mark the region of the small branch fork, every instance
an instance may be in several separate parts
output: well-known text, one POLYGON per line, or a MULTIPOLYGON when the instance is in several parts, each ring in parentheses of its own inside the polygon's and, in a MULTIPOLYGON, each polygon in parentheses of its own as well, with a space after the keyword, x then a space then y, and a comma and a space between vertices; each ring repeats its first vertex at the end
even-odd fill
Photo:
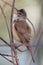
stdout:
MULTIPOLYGON (((3 0, 0 0, 3 2, 7 5, 11 7, 13 6, 9 3, 3 0)), ((15 7, 13 8, 17 11, 19 10, 15 7)))
MULTIPOLYGON (((6 56, 13 57, 11 56, 13 55, 3 54, 0 53, 1 56, 7 60, 15 65, 15 63, 7 58, 6 57, 6 56)), ((1 36, 0 39, 1 40, 11 48, 11 46, 11 45, 6 42, 1 36)), ((14 56, 17 55, 15 50, 14 45, 12 47, 13 47, 12 51, 13 50, 15 55, 14 54, 13 58, 17 58, 17 56, 14 56)), ((15 61, 18 62, 18 61, 19 60, 15 61)))
MULTIPOLYGON (((5 57, 6 56, 11 56, 12 57, 12 55, 1 54, 0 52, 0 55, 10 62, 14 64, 15 65, 16 65, 14 62, 5 57)), ((6 42, 1 36, 0 39, 1 40, 11 48, 11 45, 6 42)), ((14 59, 16 57, 14 56, 13 56, 14 59)), ((14 48, 14 47, 13 46, 13 48, 14 48)), ((12 48, 12 50, 13 50, 13 49, 12 48)))
MULTIPOLYGON (((14 51, 15 52, 14 49, 12 50, 12 48, 14 48, 16 46, 12 47, 12 43, 13 43, 13 33, 12 33, 12 16, 13 16, 13 7, 14 7, 14 2, 15 2, 15 0, 13 0, 13 4, 12 4, 12 11, 11 11, 11 26, 10 27, 11 27, 11 31, 9 31, 9 27, 8 26, 7 20, 4 12, 0 4, 0 7, 3 15, 4 17, 6 22, 7 28, 8 29, 8 34, 9 34, 10 42, 11 43, 11 54, 12 54, 12 61, 13 61, 13 65, 15 65, 13 57, 14 58, 13 53, 12 51, 14 51), (10 35, 10 32, 11 32, 11 35, 10 35), (11 37, 10 37, 11 36, 11 37)), ((10 46, 4 39, 0 37, 1 40, 6 43, 9 46, 10 46)), ((16 64, 18 65, 18 62, 17 59, 16 59, 17 57, 15 56, 15 59, 17 63, 16 64)), ((17 55, 17 53, 16 54, 14 53, 15 55, 17 55)), ((8 59, 6 58, 8 60, 8 59)), ((16 50, 16 49, 15 49, 16 50)), ((5 58, 5 57, 4 58, 5 58)))
MULTIPOLYGON (((0 53, 1 56, 10 62, 12 63, 14 62, 5 57, 6 56, 10 56, 12 55, 2 54, 0 53)), ((1 36, 0 39, 1 40, 10 47, 11 47, 10 44, 8 44, 1 36)))
MULTIPOLYGON (((11 49, 11 44, 10 44, 7 42, 1 37, 0 36, 0 40, 2 40, 6 45, 4 46, 8 45, 11 49)), ((24 46, 29 46, 31 48, 32 47, 36 47, 38 45, 31 45, 27 44, 24 46)), ((19 47, 24 45, 21 43, 22 44, 16 47, 14 44, 12 45, 14 48, 14 45, 17 50, 18 48, 19 47)), ((19 41, 19 43, 20 43, 20 42, 19 41)), ((24 44, 25 44, 25 43, 24 42, 24 44)), ((23 50, 23 52, 24 52, 24 51, 23 50)))
MULTIPOLYGON (((11 45, 6 42, 1 36, 0 39, 1 40, 7 45, 11 48, 11 45)), ((12 57, 11 55, 3 54, 0 53, 0 54, 3 58, 3 56, 9 56, 12 57)), ((30 47, 35 47, 35 50, 38 45, 32 45, 28 47, 32 48, 30 47)), ((10 62, 9 59, 8 61, 10 62)), ((12 56, 14 57, 16 56, 12 56)), ((13 46, 14 48, 14 45, 13 46)), ((20 46, 21 46, 21 45, 20 44, 20 46)), ((19 47, 19 46, 18 45, 18 47, 19 47)), ((21 51, 20 50, 20 52, 21 52, 21 51)), ((34 53, 35 55, 35 52, 34 53)), ((6 57, 4 57, 4 58, 5 58, 6 57)), ((6 60, 7 60, 7 59, 6 58, 6 60)))
MULTIPOLYGON (((3 2, 7 5, 11 7, 13 6, 9 3, 3 0, 0 0, 3 2)), ((35 33, 35 29, 33 25, 29 19, 30 18, 26 18, 30 23, 32 26, 34 30, 34 34, 35 33)), ((18 10, 15 6, 13 9, 15 9, 18 13, 18 10)), ((21 12, 20 11, 20 13, 21 13, 21 12)), ((23 17, 24 17, 24 16, 23 15, 23 17)))
MULTIPOLYGON (((8 33, 9 34, 9 38, 10 38, 10 44, 4 40, 1 36, 0 39, 1 40, 7 45, 11 48, 11 55, 3 54, 0 53, 0 55, 10 62, 13 63, 13 65, 19 65, 19 63, 18 63, 17 52, 16 52, 16 49, 20 51, 18 48, 20 46, 17 47, 14 45, 14 42, 13 42, 13 32, 12 32, 12 17, 13 17, 13 11, 15 8, 18 11, 19 10, 14 7, 15 0, 13 0, 13 2, 12 5, 3 0, 0 0, 2 1, 8 5, 13 8, 11 10, 10 30, 9 30, 8 23, 7 23, 7 19, 3 9, 0 4, 0 6, 2 13, 3 14, 5 21, 7 27, 8 33), (12 60, 10 60, 8 58, 6 58, 6 56, 12 57, 12 60), (14 58, 15 58, 16 64, 14 63, 14 58)), ((31 47, 36 47, 37 48, 37 45, 29 45, 29 44, 26 44, 24 42, 25 46, 27 46, 31 48, 31 47)), ((33 26, 33 24, 31 23, 31 21, 27 18, 27 19, 32 25, 33 26)), ((21 43, 21 45, 19 46, 24 45, 21 43)), ((33 27, 34 28, 34 27, 33 27)), ((35 30, 35 29, 34 29, 35 30)))
POLYGON ((11 55, 5 54, 0 53, 1 56, 10 62, 13 63, 11 59, 10 61, 7 57, 6 59, 6 55, 8 57, 13 57, 11 55))

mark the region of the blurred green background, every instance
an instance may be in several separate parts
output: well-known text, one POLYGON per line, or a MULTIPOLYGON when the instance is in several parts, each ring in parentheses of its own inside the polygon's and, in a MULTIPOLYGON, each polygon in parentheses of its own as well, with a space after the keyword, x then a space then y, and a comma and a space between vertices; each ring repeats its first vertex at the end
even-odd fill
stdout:
MULTIPOLYGON (((29 16, 30 20, 32 20, 33 23, 35 27, 35 28, 37 27, 37 30, 39 25, 37 25, 37 24, 39 24, 40 21, 42 26, 41 29, 43 29, 42 27, 43 27, 42 22, 43 21, 43 0, 15 0, 15 6, 16 6, 16 8, 21 9, 21 8, 24 8, 28 14, 28 16, 29 16), (38 23, 36 24, 36 23, 38 23), (32 7, 33 7, 33 8, 32 7), (31 8, 32 8, 32 9, 31 8), (29 12, 29 13, 28 12, 29 12), (32 13, 31 13, 32 12, 32 13), (37 26, 36 25, 37 25, 37 26)), ((3 37, 6 41, 9 42, 9 36, 8 36, 8 32, 6 27, 5 21, 3 16, 1 10, 0 10, 0 36, 3 37)), ((0 4, 3 8, 7 18, 7 17, 8 23, 10 29, 10 16, 11 16, 11 7, 8 6, 8 5, 5 4, 5 3, 0 0, 0 4)), ((6 65, 6 64, 8 65, 9 64, 12 65, 7 61, 0 56, 0 65, 6 65)), ((9 53, 8 50, 10 51, 8 47, 7 49, 5 48, 4 49, 0 48, 0 52, 2 52, 3 53, 4 51, 6 51, 6 54, 7 52, 9 53), (6 49, 6 50, 5 50, 6 49)), ((13 0, 4 0, 9 3, 12 4, 12 2, 13 0)), ((42 59, 39 65, 43 65, 43 60, 42 59)), ((0 45, 3 45, 4 43, 0 40, 0 45)), ((42 51, 40 52, 41 53, 41 55, 43 57, 43 54, 42 51)), ((42 38, 43 39, 43 37, 42 38)), ((32 65, 30 64, 30 65, 32 65)), ((43 41, 42 41, 43 42, 43 41)), ((41 49, 42 50, 42 49, 41 49)), ((34 64, 35 65, 35 64, 34 64)), ((38 65, 38 64, 37 65, 38 65)))

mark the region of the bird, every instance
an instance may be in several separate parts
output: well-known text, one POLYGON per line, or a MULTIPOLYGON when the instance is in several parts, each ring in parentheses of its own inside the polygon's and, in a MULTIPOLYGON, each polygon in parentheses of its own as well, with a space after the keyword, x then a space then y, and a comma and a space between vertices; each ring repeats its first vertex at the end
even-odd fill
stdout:
MULTIPOLYGON (((32 35, 31 34, 31 29, 27 23, 26 20, 27 15, 25 10, 23 9, 19 9, 17 13, 17 15, 16 13, 13 17, 13 23, 14 31, 15 29, 20 42, 23 44, 29 44, 29 43, 31 40, 32 35)), ((35 62, 32 52, 30 47, 28 46, 26 46, 29 51, 30 49, 31 53, 31 54, 33 62, 35 62)))

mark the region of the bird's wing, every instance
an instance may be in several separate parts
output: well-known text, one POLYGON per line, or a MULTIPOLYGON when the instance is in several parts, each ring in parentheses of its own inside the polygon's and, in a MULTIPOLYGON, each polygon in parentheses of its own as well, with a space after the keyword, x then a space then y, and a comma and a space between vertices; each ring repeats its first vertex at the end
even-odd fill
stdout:
POLYGON ((17 21, 15 24, 15 28, 17 32, 19 37, 21 38, 21 34, 22 36, 25 40, 25 41, 29 41, 31 36, 31 31, 28 30, 30 30, 27 25, 26 21, 17 21))
MULTIPOLYGON (((29 27, 27 25, 25 21, 19 21, 15 23, 15 28, 20 39, 22 43, 26 44, 30 42, 31 40, 31 31, 29 27)), ((32 47, 30 48, 29 46, 25 46, 28 47, 26 48, 30 50, 33 62, 34 62, 33 54, 32 51, 32 47)))

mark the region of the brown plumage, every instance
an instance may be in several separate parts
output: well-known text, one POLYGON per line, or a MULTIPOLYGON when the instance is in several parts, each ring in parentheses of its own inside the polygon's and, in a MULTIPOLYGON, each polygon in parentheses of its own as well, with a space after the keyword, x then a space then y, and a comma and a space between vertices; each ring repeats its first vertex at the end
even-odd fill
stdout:
MULTIPOLYGON (((20 38, 20 42, 22 42, 24 44, 29 44, 29 43, 31 40, 31 30, 29 26, 27 25, 26 21, 22 20, 22 21, 17 20, 15 23, 14 27, 15 27, 17 33, 19 38, 20 38)), ((35 62, 33 56, 31 49, 28 45, 27 48, 28 49, 31 51, 31 54, 33 62, 35 62)))
MULTIPOLYGON (((31 40, 32 35, 31 34, 31 29, 27 23, 26 23, 26 14, 24 13, 23 16, 25 16, 24 19, 22 16, 20 20, 20 18, 16 20, 15 21, 14 27, 16 31, 19 38, 20 38, 20 42, 22 42, 22 44, 29 44, 29 43, 31 40), (24 15, 24 14, 25 14, 25 15, 24 15)), ((35 62, 33 56, 31 49, 29 46, 25 46, 28 47, 26 48, 30 50, 33 62, 35 62)), ((20 10, 20 12, 24 12, 25 11, 20 10)))
POLYGON ((30 26, 29 28, 26 22, 27 21, 21 20, 22 21, 17 20, 14 26, 16 30, 21 42, 24 43, 28 43, 30 41, 31 37, 31 31, 30 26))

